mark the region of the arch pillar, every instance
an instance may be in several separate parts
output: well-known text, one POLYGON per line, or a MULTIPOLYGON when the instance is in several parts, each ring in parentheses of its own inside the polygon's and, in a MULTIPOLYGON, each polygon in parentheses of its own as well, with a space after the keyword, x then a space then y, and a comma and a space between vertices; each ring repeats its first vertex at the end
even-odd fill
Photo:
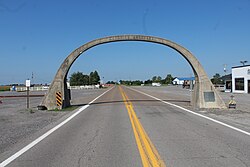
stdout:
POLYGON ((200 63, 193 54, 183 47, 171 41, 162 38, 150 36, 138 35, 120 35, 114 36, 106 37, 94 40, 87 43, 81 46, 72 52, 64 61, 59 68, 53 81, 51 84, 47 93, 43 99, 40 105, 50 110, 56 109, 61 109, 65 107, 70 106, 70 93, 67 88, 66 79, 68 72, 70 68, 75 61, 82 53, 95 46, 107 43, 125 41, 139 41, 155 43, 164 45, 173 49, 180 53, 188 62, 192 68, 195 76, 195 82, 194 90, 192 96, 191 105, 195 108, 226 108, 225 104, 215 89, 200 63), (62 105, 57 105, 57 92, 60 92, 62 96, 62 105))

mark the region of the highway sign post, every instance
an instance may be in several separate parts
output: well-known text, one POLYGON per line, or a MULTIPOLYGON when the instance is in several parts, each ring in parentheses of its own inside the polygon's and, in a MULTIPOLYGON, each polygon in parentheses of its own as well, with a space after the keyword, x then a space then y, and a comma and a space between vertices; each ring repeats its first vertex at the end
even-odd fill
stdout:
POLYGON ((29 79, 27 80, 26 81, 27 95, 27 109, 29 109, 29 92, 30 84, 30 80, 29 79))

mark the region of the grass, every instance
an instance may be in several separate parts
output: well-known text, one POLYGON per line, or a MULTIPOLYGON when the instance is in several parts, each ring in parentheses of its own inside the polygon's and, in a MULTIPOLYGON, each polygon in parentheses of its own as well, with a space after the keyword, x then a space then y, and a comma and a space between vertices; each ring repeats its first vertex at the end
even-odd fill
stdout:
POLYGON ((0 91, 10 91, 11 86, 0 86, 0 91))
POLYGON ((29 108, 29 109, 26 110, 32 114, 36 112, 35 111, 29 108))
POLYGON ((80 106, 71 106, 64 108, 61 110, 59 110, 58 108, 52 109, 54 110, 50 110, 48 111, 62 112, 68 111, 72 111, 78 108, 80 106))

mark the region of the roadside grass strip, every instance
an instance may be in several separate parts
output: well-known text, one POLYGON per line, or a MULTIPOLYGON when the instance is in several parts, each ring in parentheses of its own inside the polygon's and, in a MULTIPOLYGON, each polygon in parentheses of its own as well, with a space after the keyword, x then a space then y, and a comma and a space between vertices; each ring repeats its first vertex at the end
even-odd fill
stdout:
POLYGON ((142 163, 144 167, 164 167, 166 166, 164 162, 161 158, 158 152, 148 136, 142 125, 137 117, 135 112, 133 108, 133 106, 131 102, 121 87, 120 85, 119 88, 119 89, 123 99, 125 105, 127 109, 128 113, 131 123, 134 134, 139 152, 141 157, 142 163))

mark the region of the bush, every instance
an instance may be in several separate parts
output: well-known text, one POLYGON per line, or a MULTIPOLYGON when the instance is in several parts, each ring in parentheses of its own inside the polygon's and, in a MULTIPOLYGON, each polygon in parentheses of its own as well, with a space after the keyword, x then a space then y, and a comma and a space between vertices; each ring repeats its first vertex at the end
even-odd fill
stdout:
POLYGON ((10 91, 11 86, 0 86, 0 91, 10 91))

